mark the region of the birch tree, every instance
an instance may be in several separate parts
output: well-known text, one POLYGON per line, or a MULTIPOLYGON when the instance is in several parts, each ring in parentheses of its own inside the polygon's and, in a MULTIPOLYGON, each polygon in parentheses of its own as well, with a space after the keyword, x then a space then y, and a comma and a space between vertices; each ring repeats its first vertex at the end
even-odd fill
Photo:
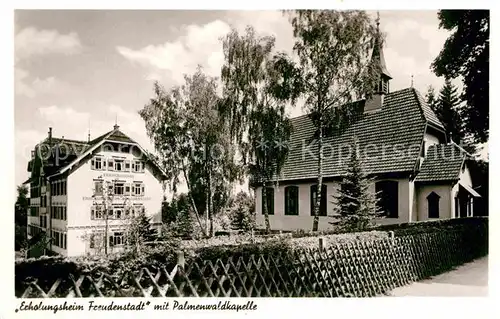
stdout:
POLYGON ((204 75, 202 68, 198 69, 192 76, 185 76, 184 84, 173 88, 169 91, 165 90, 159 83, 155 83, 154 88, 155 95, 150 101, 139 113, 145 122, 147 133, 152 141, 161 163, 166 172, 171 187, 175 192, 182 179, 186 184, 191 207, 198 223, 202 229, 204 236, 213 236, 214 193, 218 186, 232 182, 237 176, 236 171, 231 162, 232 157, 228 141, 229 130, 219 116, 219 108, 220 98, 217 94, 217 79, 204 75), (199 197, 195 198, 194 194, 202 192, 204 207, 200 207, 199 197), (204 214, 205 224, 201 221, 204 214))
MULTIPOLYGON (((221 72, 221 77, 223 85, 223 102, 221 106, 221 114, 230 122, 230 131, 234 141, 238 146, 243 159, 243 164, 249 173, 253 182, 259 182, 262 187, 262 201, 266 203, 266 188, 270 180, 278 176, 288 153, 287 145, 291 130, 291 125, 286 115, 285 108, 287 102, 295 102, 297 89, 291 89, 299 78, 293 74, 297 71, 287 56, 283 53, 277 54, 273 53, 275 38, 268 36, 259 36, 250 25, 241 36, 234 28, 223 40, 223 49, 225 60, 221 72)), ((263 204, 263 211, 267 231, 271 230, 267 205, 263 204)))
MULTIPOLYGON (((296 10, 288 12, 295 39, 294 50, 299 59, 305 102, 305 109, 308 113, 316 129, 315 140, 317 155, 317 189, 321 190, 323 182, 323 140, 329 132, 336 132, 351 118, 354 110, 348 107, 349 103, 364 97, 368 97, 378 81, 379 70, 369 62, 377 34, 376 28, 367 13, 363 11, 305 10, 296 10)), ((319 209, 321 201, 321 191, 318 192, 313 213, 313 231, 318 230, 319 218, 319 209)))

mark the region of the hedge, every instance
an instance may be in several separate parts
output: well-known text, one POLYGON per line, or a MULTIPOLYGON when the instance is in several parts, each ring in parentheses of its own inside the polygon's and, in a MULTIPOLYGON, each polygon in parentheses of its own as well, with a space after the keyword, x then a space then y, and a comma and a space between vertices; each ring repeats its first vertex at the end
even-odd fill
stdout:
POLYGON ((388 231, 393 231, 395 236, 402 236, 423 233, 433 233, 437 231, 485 228, 487 233, 488 218, 464 218, 460 219, 443 220, 406 224, 378 226, 376 230, 359 233, 327 234, 325 232, 312 234, 306 232, 281 234, 270 237, 259 236, 253 237, 247 234, 218 237, 202 240, 184 240, 173 239, 160 243, 153 247, 144 247, 139 257, 126 252, 120 255, 69 257, 47 257, 24 259, 17 259, 15 263, 15 275, 16 295, 22 294, 28 282, 33 279, 38 279, 37 284, 44 289, 48 289, 59 278, 69 278, 71 274, 75 275, 85 272, 96 275, 103 273, 109 274, 114 278, 122 278, 128 271, 135 272, 144 267, 153 270, 163 266, 170 270, 176 265, 178 251, 184 251, 186 266, 195 261, 224 259, 240 256, 286 254, 294 251, 318 247, 318 237, 324 238, 323 244, 325 248, 345 243, 373 242, 386 239, 390 236, 388 231))

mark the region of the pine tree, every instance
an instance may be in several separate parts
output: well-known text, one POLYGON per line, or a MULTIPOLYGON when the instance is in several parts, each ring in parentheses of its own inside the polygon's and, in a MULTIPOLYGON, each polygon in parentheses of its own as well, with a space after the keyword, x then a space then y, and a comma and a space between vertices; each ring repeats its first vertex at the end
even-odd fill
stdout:
POLYGON ((366 175, 362 167, 362 163, 359 157, 359 147, 357 139, 354 137, 351 149, 351 154, 349 162, 347 166, 346 174, 341 183, 338 195, 334 195, 334 202, 335 206, 334 213, 338 220, 337 222, 331 223, 339 226, 342 231, 361 231, 365 230, 371 226, 373 219, 382 215, 377 208, 377 201, 376 194, 369 189, 374 181, 366 175))

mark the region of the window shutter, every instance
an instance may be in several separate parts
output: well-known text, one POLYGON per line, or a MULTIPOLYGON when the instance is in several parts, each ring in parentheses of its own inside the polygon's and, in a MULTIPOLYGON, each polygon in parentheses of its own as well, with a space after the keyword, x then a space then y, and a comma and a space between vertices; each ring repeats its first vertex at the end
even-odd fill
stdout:
POLYGON ((110 247, 114 246, 113 237, 114 236, 109 236, 109 245, 110 247))
POLYGON ((93 157, 91 160, 91 169, 95 169, 95 160, 93 157))
POLYGON ((145 186, 143 185, 141 185, 141 196, 144 196, 145 194, 145 186))
POLYGON ((132 196, 135 196, 135 185, 133 182, 131 185, 131 190, 132 196))
POLYGON ((131 170, 134 171, 135 171, 135 161, 132 161, 131 166, 131 170))
POLYGON ((141 172, 144 172, 145 170, 145 162, 141 162, 141 172))

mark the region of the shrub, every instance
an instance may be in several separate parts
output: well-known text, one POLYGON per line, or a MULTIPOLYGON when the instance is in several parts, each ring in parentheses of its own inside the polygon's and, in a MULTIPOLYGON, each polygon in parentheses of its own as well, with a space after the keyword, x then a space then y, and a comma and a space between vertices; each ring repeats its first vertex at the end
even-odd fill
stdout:
POLYGON ((231 225, 233 229, 237 229, 241 230, 248 231, 255 228, 254 203, 254 199, 248 194, 246 192, 240 191, 236 196, 231 199, 229 206, 229 214, 231 221, 231 225))

